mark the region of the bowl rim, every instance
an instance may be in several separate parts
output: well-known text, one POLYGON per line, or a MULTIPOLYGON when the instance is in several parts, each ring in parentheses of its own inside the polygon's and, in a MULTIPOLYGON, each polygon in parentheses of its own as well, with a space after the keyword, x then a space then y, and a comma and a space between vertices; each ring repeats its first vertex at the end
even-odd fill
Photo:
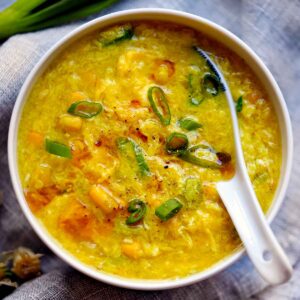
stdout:
POLYGON ((65 44, 72 43, 78 36, 82 32, 89 29, 92 31, 108 25, 100 25, 106 21, 111 20, 111 24, 122 22, 122 20, 115 21, 119 19, 144 20, 152 20, 159 16, 173 17, 175 21, 167 21, 180 24, 175 18, 180 18, 186 22, 191 21, 200 25, 211 28, 227 38, 236 45, 256 62, 257 66, 264 74, 276 96, 277 107, 281 113, 282 122, 281 127, 282 141, 284 136, 286 140, 286 152, 285 163, 282 167, 278 188, 271 207, 267 215, 268 222, 272 221, 277 213, 282 202, 287 188, 292 166, 293 144, 293 140, 291 123, 285 101, 281 92, 274 78, 268 69, 254 51, 235 35, 223 27, 202 17, 187 13, 170 9, 150 8, 140 8, 121 11, 109 14, 95 19, 80 26, 66 35, 51 47, 42 57, 32 70, 26 79, 20 91, 14 106, 9 126, 8 143, 8 159, 10 176, 15 193, 20 206, 28 221, 41 240, 60 258, 74 268, 88 276, 105 283, 120 287, 139 290, 159 290, 176 288, 192 284, 208 278, 220 272, 238 260, 245 252, 244 248, 239 249, 235 252, 216 263, 206 270, 181 278, 161 280, 135 279, 122 277, 96 270, 81 262, 69 252, 62 247, 47 231, 30 210, 25 199, 22 189, 18 172, 17 155, 17 140, 20 118, 24 104, 35 80, 39 76, 39 72, 44 65, 48 65, 64 47, 65 44))

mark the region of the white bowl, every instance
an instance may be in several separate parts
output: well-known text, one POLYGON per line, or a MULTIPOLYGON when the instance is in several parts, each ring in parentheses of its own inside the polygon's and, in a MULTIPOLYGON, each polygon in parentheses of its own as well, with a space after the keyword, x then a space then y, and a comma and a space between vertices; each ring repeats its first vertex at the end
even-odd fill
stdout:
POLYGON ((289 180, 291 168, 293 143, 291 125, 286 105, 281 92, 278 86, 270 72, 260 59, 247 45, 234 35, 222 27, 212 22, 194 15, 172 10, 160 9, 134 9, 110 14, 87 23, 67 35, 57 43, 47 52, 30 73, 19 94, 12 114, 9 131, 8 144, 8 154, 10 174, 15 192, 20 205, 27 219, 37 234, 52 251, 63 260, 79 271, 97 280, 120 287, 143 290, 157 290, 175 288, 191 284, 210 277, 229 266, 243 255, 244 249, 236 252, 203 271, 180 279, 158 280, 138 280, 121 277, 95 270, 81 262, 64 249, 47 231, 35 217, 30 210, 24 196, 18 172, 17 153, 17 142, 19 122, 24 104, 36 80, 59 53, 74 41, 91 32, 116 23, 137 20, 154 20, 167 21, 191 27, 222 43, 245 60, 260 80, 273 104, 277 114, 280 126, 282 141, 282 156, 281 175, 273 203, 267 215, 269 223, 274 218, 283 200, 289 180))

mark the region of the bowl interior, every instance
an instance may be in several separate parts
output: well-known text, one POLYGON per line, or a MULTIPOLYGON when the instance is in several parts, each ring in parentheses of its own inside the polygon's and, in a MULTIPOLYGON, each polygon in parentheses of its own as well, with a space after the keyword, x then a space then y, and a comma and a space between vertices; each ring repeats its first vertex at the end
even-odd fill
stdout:
POLYGON ((20 180, 18 173, 17 154, 17 143, 19 123, 24 104, 36 80, 44 71, 58 54, 72 43, 72 42, 93 31, 116 23, 137 20, 153 20, 166 21, 190 27, 206 34, 207 36, 220 42, 244 59, 261 82, 273 103, 278 119, 281 131, 282 145, 282 158, 281 175, 272 205, 267 215, 269 222, 273 219, 277 212, 284 196, 288 181, 291 167, 292 151, 292 141, 291 126, 286 106, 281 93, 274 79, 266 67, 251 49, 235 36, 223 28, 205 19, 188 14, 171 10, 153 9, 139 9, 115 13, 94 20, 80 27, 66 36, 53 47, 47 53, 34 68, 23 85, 15 105, 11 120, 9 133, 8 148, 9 165, 13 186, 22 209, 31 225, 43 241, 54 253, 76 269, 91 277, 101 281, 121 287, 145 290, 153 290, 173 288, 190 284, 207 278, 224 269, 238 259, 243 253, 242 249, 234 253, 206 270, 184 278, 168 280, 140 280, 128 279, 100 272, 80 262, 68 252, 61 247, 48 233, 42 225, 34 216, 31 212, 24 197, 20 180))

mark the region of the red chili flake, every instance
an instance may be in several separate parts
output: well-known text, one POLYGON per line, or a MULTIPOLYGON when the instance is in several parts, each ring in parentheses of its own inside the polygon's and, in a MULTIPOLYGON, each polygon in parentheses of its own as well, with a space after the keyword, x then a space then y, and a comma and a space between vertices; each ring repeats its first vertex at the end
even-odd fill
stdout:
POLYGON ((97 140, 94 144, 96 147, 100 147, 102 145, 102 141, 101 140, 97 140))
POLYGON ((144 142, 147 142, 148 138, 148 137, 143 134, 139 131, 135 131, 137 132, 135 133, 137 136, 138 137, 144 142))
POLYGON ((141 105, 140 101, 136 99, 132 99, 134 100, 131 100, 131 106, 132 106, 136 108, 140 107, 141 105))
POLYGON ((231 155, 229 153, 223 152, 217 152, 216 154, 218 158, 222 163, 223 164, 225 164, 231 161, 231 155))

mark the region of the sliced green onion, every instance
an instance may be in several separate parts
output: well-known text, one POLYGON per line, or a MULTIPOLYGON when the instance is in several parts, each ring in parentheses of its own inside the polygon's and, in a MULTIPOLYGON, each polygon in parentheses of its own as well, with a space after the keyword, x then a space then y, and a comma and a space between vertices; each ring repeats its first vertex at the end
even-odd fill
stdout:
POLYGON ((181 159, 192 164, 194 164, 204 168, 217 169, 221 168, 222 165, 220 161, 212 161, 205 158, 198 157, 192 154, 188 151, 187 151, 181 155, 180 156, 181 159))
POLYGON ((103 46, 109 46, 115 44, 116 44, 122 41, 131 39, 133 37, 134 33, 132 25, 128 24, 124 24, 126 25, 118 25, 111 28, 107 31, 103 32, 100 34, 100 38, 98 40, 102 45, 103 46))
POLYGON ((153 86, 148 89, 148 99, 152 108, 152 109, 157 116, 160 120, 163 125, 169 125, 171 120, 171 115, 168 103, 164 92, 161 88, 157 86, 153 86))
POLYGON ((219 92, 220 88, 220 82, 217 76, 210 74, 205 74, 203 78, 203 90, 205 94, 209 94, 213 96, 217 96, 219 92))
POLYGON ((205 144, 200 144, 193 146, 189 148, 190 153, 191 152, 194 152, 199 149, 204 149, 210 152, 215 153, 217 152, 212 148, 212 147, 205 144))
POLYGON ((143 152, 139 145, 136 142, 129 138, 123 137, 117 139, 117 145, 120 151, 125 154, 128 158, 133 159, 133 157, 136 161, 140 171, 142 175, 147 175, 147 176, 151 175, 150 170, 145 160, 143 152))
POLYGON ((89 101, 80 101, 72 104, 71 105, 67 111, 69 113, 73 115, 78 116, 82 118, 91 118, 99 114, 102 110, 102 106, 100 103, 89 101))
POLYGON ((237 101, 236 106, 236 110, 237 112, 241 112, 243 107, 243 98, 244 97, 240 96, 237 101))
POLYGON ((155 211, 155 215, 161 219, 162 221, 166 221, 173 217, 173 216, 177 214, 182 207, 183 205, 177 199, 173 198, 174 199, 170 199, 165 202, 158 207, 157 207, 155 211))
POLYGON ((141 220, 144 216, 146 212, 146 204, 142 201, 139 199, 135 199, 129 202, 128 211, 131 212, 131 215, 127 218, 126 223, 127 225, 131 225, 136 223, 141 220))
POLYGON ((193 105, 197 106, 201 104, 203 102, 204 98, 201 87, 201 73, 199 68, 192 65, 190 74, 188 76, 189 97, 189 102, 193 105))
POLYGON ((188 117, 184 118, 182 118, 178 121, 179 123, 180 128, 184 129, 189 131, 197 129, 202 127, 202 124, 201 124, 192 118, 188 117))
POLYGON ((187 178, 185 182, 185 189, 184 196, 185 198, 188 202, 190 205, 193 201, 194 202, 198 201, 202 199, 202 194, 200 181, 196 178, 187 178))
POLYGON ((181 133, 175 132, 172 133, 172 134, 168 136, 166 143, 166 149, 169 154, 172 154, 179 153, 186 150, 188 147, 188 139, 186 135, 181 133))
POLYGON ((70 147, 58 142, 50 140, 51 139, 46 139, 45 142, 45 148, 48 153, 56 155, 61 157, 70 158, 71 160, 72 156, 70 147))
POLYGON ((135 143, 134 148, 135 154, 137 163, 140 170, 142 174, 143 175, 147 175, 147 176, 151 175, 150 170, 145 160, 142 149, 136 144, 135 143))
POLYGON ((185 161, 202 167, 205 168, 217 169, 222 167, 222 163, 218 158, 214 149, 206 145, 204 145, 200 144, 192 147, 179 155, 179 158, 185 161), (201 157, 198 155, 201 149, 213 153, 215 156, 215 160, 211 160, 204 157, 201 157))

